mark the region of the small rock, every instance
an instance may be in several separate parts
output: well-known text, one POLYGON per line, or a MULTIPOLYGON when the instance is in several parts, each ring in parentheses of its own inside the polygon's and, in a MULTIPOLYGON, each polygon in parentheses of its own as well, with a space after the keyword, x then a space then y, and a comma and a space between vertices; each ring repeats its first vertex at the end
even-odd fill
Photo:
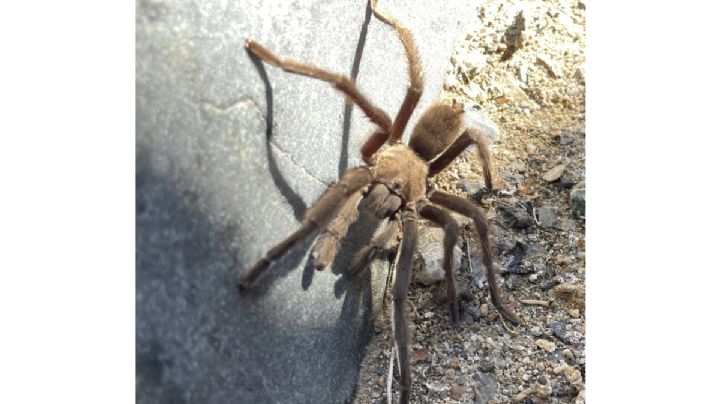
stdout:
POLYGON ((453 369, 448 369, 446 372, 446 378, 449 380, 454 380, 454 379, 456 375, 456 371, 453 369))
POLYGON ((577 184, 579 180, 579 176, 575 173, 571 171, 566 171, 561 177, 559 181, 559 185, 563 188, 567 189, 571 188, 576 184, 577 184))
POLYGON ((564 283, 556 286, 554 290, 556 298, 564 299, 568 300, 576 296, 582 295, 584 292, 584 288, 582 285, 566 283, 564 283))
POLYGON ((529 279, 530 282, 536 282, 538 278, 538 274, 536 273, 534 273, 530 275, 528 279, 529 279))
POLYGON ((547 171, 547 172, 543 174, 542 179, 547 182, 553 182, 558 180, 562 175, 565 172, 566 166, 562 164, 560 164, 547 171))
POLYGON ((520 277, 518 275, 514 274, 510 274, 507 278, 506 283, 506 287, 509 291, 513 291, 517 289, 518 286, 520 281, 520 277))
POLYGON ((478 105, 474 105, 466 104, 464 108, 464 112, 463 118, 467 126, 475 127, 481 130, 487 139, 489 144, 492 145, 497 139, 500 132, 499 128, 490 117, 483 112, 478 105))
POLYGON ((485 189, 484 183, 477 181, 465 180, 461 180, 460 185, 461 189, 465 191, 469 196, 473 197, 479 195, 481 191, 485 189))
POLYGON ((538 326, 533 326, 532 328, 531 326, 530 332, 533 336, 538 337, 542 335, 543 334, 542 329, 538 326))
POLYGON ((538 210, 538 217, 541 227, 546 229, 551 228, 556 224, 557 220, 557 216, 553 208, 549 207, 543 207, 538 210))
POLYGON ((534 383, 533 386, 534 391, 536 395, 542 398, 548 398, 552 395, 553 391, 553 390, 550 384, 546 384, 534 383))
POLYGON ((569 361, 573 361, 575 358, 573 353, 570 349, 566 348, 567 349, 564 349, 562 353, 565 358, 569 361))
POLYGON ((450 362, 450 366, 455 369, 460 369, 460 363, 459 359, 455 358, 451 358, 449 364, 450 362))
POLYGON ((475 50, 467 53, 463 56, 460 64, 460 68, 466 73, 469 78, 472 78, 478 75, 486 65, 488 57, 479 50, 475 50))
POLYGON ((487 317, 489 313, 489 308, 487 303, 485 303, 480 306, 480 312, 483 317, 487 317))
POLYGON ((570 193, 571 212, 575 217, 581 218, 585 216, 585 182, 583 181, 576 185, 570 193))
POLYGON ((454 399, 459 401, 462 397, 462 396, 465 391, 465 387, 458 384, 454 384, 450 392, 450 396, 454 399))
POLYGON ((568 311, 568 313, 571 317, 575 318, 579 318, 580 317, 580 313, 579 309, 572 309, 568 311))
POLYGON ((474 403, 479 404, 487 404, 490 399, 497 393, 498 387, 497 380, 492 376, 485 373, 479 373, 480 379, 474 387, 475 398, 474 399, 474 403))
POLYGON ((479 370, 486 373, 491 372, 494 370, 495 366, 493 362, 489 360, 485 359, 484 359, 482 360, 481 360, 478 366, 479 370))
POLYGON ((548 324, 548 326, 552 331, 552 335, 557 338, 565 342, 566 325, 565 323, 559 322, 556 322, 548 324))
POLYGON ((571 143, 575 141, 575 136, 568 134, 562 134, 558 136, 556 136, 556 140, 562 145, 566 145, 571 143))
POLYGON ((537 146, 531 143, 527 143, 525 147, 526 151, 529 155, 535 154, 537 150, 537 146))
POLYGON ((524 207, 516 206, 499 206, 498 210, 503 216, 503 220, 505 224, 511 227, 519 229, 523 229, 529 227, 533 220, 530 216, 527 211, 524 207))
POLYGON ((527 84, 528 82, 527 73, 528 75, 528 68, 527 64, 523 63, 518 67, 518 78, 522 83, 527 84))
POLYGON ((556 346, 553 342, 543 339, 539 339, 537 340, 536 341, 536 345, 540 348, 546 351, 551 353, 555 351, 556 347, 556 346))
POLYGON ((556 374, 563 374, 568 381, 572 384, 576 384, 580 383, 582 379, 582 375, 580 371, 574 368, 567 365, 566 363, 555 368, 553 372, 556 374))
MULTIPOLYGON (((443 229, 432 227, 421 227, 418 231, 418 250, 421 258, 418 270, 415 270, 414 276, 414 280, 424 285, 432 285, 440 282, 444 280, 445 274, 443 267, 444 252, 443 241, 445 235, 443 229)), ((453 257, 453 270, 458 274, 461 263, 462 252, 459 247, 455 246, 453 257)))

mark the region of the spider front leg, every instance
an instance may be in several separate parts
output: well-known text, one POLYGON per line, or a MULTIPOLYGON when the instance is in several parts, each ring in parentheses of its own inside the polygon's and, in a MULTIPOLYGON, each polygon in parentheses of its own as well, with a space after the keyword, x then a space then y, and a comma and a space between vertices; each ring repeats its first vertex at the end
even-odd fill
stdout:
POLYGON ((472 219, 476 228, 482 248, 482 259, 486 269, 488 285, 489 286, 492 303, 503 317, 516 324, 520 323, 519 319, 512 310, 503 305, 498 289, 492 262, 487 220, 480 210, 475 207, 471 202, 463 198, 437 191, 435 191, 429 197, 430 201, 459 213, 472 219))
POLYGON ((336 218, 329 224, 320 236, 313 248, 312 255, 314 262, 314 266, 316 270, 322 270, 333 262, 342 242, 346 235, 350 225, 356 221, 359 216, 358 205, 362 197, 362 192, 358 191, 350 197, 338 214, 336 218))
POLYGON ((360 167, 348 171, 341 180, 330 187, 323 195, 306 213, 300 229, 268 251, 266 255, 257 262, 245 275, 239 284, 240 291, 248 289, 257 278, 275 261, 280 258, 295 245, 319 229, 325 228, 336 216, 346 202, 353 194, 371 183, 373 177, 371 171, 366 167, 360 167))
POLYGON ((447 213, 443 210, 437 207, 427 204, 419 212, 422 217, 442 226, 445 233, 444 242, 444 251, 443 268, 445 272, 445 280, 446 284, 451 325, 456 328, 459 324, 459 305, 456 284, 453 269, 453 261, 454 249, 457 242, 459 232, 459 228, 455 220, 447 213))
POLYGON ((410 343, 410 333, 407 322, 406 313, 409 286, 412 278, 412 266, 413 256, 416 249, 417 240, 416 213, 412 210, 406 209, 401 212, 403 237, 400 248, 400 252, 396 268, 395 279, 393 287, 393 331, 398 358, 399 370, 400 400, 401 404, 409 403, 411 388, 410 343))

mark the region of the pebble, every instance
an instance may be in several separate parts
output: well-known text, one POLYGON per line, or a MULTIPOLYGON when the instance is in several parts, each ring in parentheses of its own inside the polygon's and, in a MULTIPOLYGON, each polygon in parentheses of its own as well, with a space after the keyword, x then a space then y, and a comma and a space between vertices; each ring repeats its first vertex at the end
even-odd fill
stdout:
POLYGON ((575 318, 579 318, 580 317, 580 313, 579 309, 572 309, 568 311, 568 313, 571 317, 575 318))
POLYGON ((483 373, 479 373, 479 380, 475 385, 473 389, 475 394, 474 403, 487 403, 496 393, 498 389, 498 385, 497 380, 493 376, 483 373))
POLYGON ((469 196, 473 197, 479 195, 484 188, 485 190, 484 184, 478 181, 462 180, 460 184, 461 189, 465 191, 469 196))
POLYGON ((485 359, 484 359, 482 360, 481 360, 478 366, 478 369, 486 373, 491 372, 494 370, 495 366, 493 362, 489 360, 485 359))
POLYGON ((570 189, 571 188, 578 183, 579 179, 578 175, 575 173, 571 171, 566 171, 561 177, 559 180, 559 185, 562 187, 566 189, 570 189))
POLYGON ((566 166, 562 164, 560 164, 547 171, 547 172, 543 174, 542 179, 547 182, 553 182, 558 180, 566 170, 566 166))
POLYGON ((505 224, 511 227, 518 229, 523 229, 529 227, 533 220, 530 216, 527 211, 524 207, 514 206, 499 206, 498 209, 503 215, 503 220, 505 224))
POLYGON ((558 219, 557 215, 554 209, 550 207, 543 207, 538 210, 538 219, 540 223, 540 227, 547 229, 552 228, 556 223, 558 219))
POLYGON ((454 384, 450 392, 450 396, 454 399, 459 401, 462 397, 462 396, 465 391, 465 387, 457 384, 454 384))
POLYGON ((543 339, 540 339, 536 340, 536 345, 540 348, 550 353, 555 351, 556 350, 556 346, 553 342, 543 339))
POLYGON ((567 134, 563 134, 558 136, 557 135, 556 140, 562 145, 566 145, 574 142, 575 138, 575 136, 567 134))
POLYGON ((489 313, 489 308, 487 303, 485 303, 480 306, 480 313, 482 316, 483 317, 487 317, 489 313))
POLYGON ((585 183, 586 182, 582 181, 575 186, 570 193, 571 212, 576 217, 580 218, 585 216, 585 183))
MULTIPOLYGON (((418 249, 424 265, 420 265, 420 269, 415 271, 414 278, 415 281, 427 286, 435 284, 444 280, 445 274, 443 267, 444 251, 443 242, 445 235, 443 229, 435 227, 427 227, 423 226, 418 231, 418 249)), ((455 246, 453 260, 453 270, 458 273, 461 263, 462 252, 459 247, 455 246)))
POLYGON ((574 368, 567 365, 566 363, 555 368, 553 371, 556 374, 563 374, 568 381, 572 384, 576 384, 582 381, 582 375, 580 371, 574 368))
POLYGON ((455 358, 452 358, 450 361, 450 366, 455 369, 460 369, 460 363, 459 359, 455 358))

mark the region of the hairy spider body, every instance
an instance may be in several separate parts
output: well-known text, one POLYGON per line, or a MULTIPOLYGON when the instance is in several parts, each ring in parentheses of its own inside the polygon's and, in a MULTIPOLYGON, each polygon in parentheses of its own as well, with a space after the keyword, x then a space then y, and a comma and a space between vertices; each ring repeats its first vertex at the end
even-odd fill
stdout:
POLYGON ((393 334, 398 355, 400 402, 408 404, 411 390, 410 337, 406 316, 407 293, 412 277, 412 258, 416 249, 418 216, 440 225, 445 230, 443 266, 449 301, 449 315, 452 326, 459 325, 459 305, 452 265, 454 247, 458 239, 459 227, 447 210, 455 211, 472 219, 482 248, 482 259, 486 269, 492 303, 502 316, 515 323, 520 321, 511 310, 502 304, 493 269, 487 222, 481 211, 469 200, 429 188, 428 180, 443 169, 470 145, 477 145, 487 188, 492 189, 491 157, 482 127, 476 125, 459 104, 435 103, 425 111, 414 128, 407 146, 402 143, 402 134, 422 94, 423 84, 422 71, 412 35, 396 18, 379 11, 375 0, 370 0, 373 13, 381 21, 395 28, 407 55, 410 83, 405 98, 394 120, 364 97, 351 79, 308 64, 282 59, 255 42, 247 39, 246 46, 253 55, 288 72, 318 79, 332 84, 362 110, 377 127, 360 150, 366 165, 348 170, 337 183, 333 184, 307 211, 299 229, 275 246, 241 277, 239 284, 241 291, 247 290, 267 268, 299 242, 319 231, 320 235, 313 248, 312 255, 315 268, 320 270, 331 264, 350 226, 358 217, 358 204, 365 198, 365 207, 381 219, 388 218, 383 229, 355 255, 348 274, 355 275, 365 270, 378 253, 399 231, 402 235, 392 288, 393 308, 393 334))

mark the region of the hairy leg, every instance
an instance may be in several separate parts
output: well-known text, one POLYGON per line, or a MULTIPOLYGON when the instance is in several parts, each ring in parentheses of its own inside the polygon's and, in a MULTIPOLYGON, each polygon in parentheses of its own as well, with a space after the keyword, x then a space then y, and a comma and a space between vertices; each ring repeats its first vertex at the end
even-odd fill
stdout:
POLYGON ((501 315, 510 321, 517 324, 521 321, 509 308, 502 304, 498 289, 492 262, 487 221, 483 213, 467 199, 436 191, 429 196, 430 201, 437 204, 469 217, 473 220, 477 231, 482 248, 482 259, 487 271, 487 279, 493 305, 497 308, 501 315))
POLYGON ((362 197, 362 192, 358 191, 350 197, 338 214, 336 218, 327 226, 318 239, 313 249, 312 256, 314 259, 314 266, 316 270, 322 270, 333 262, 341 244, 347 233, 349 226, 357 220, 359 215, 358 209, 358 205, 362 197))
POLYGON ((411 390, 410 345, 410 335, 406 315, 406 305, 409 287, 412 277, 412 263, 417 241, 417 234, 416 213, 411 210, 403 210, 401 214, 402 222, 403 239, 401 243, 393 288, 393 331, 398 358, 400 378, 400 403, 408 403, 411 390))
POLYGON ((377 0, 371 0, 371 4, 374 15, 383 22, 395 28, 399 38, 403 44, 408 62, 408 68, 410 80, 410 85, 407 91, 406 96, 389 133, 389 139, 390 143, 395 143, 400 141, 409 119, 417 105, 422 95, 424 84, 422 69, 419 58, 419 54, 416 47, 412 33, 394 17, 381 11, 377 7, 377 0))
POLYGON ((318 79, 333 84, 335 88, 342 92, 363 111, 370 120, 381 128, 385 132, 389 133, 391 128, 392 123, 386 113, 372 104, 367 98, 360 93, 353 80, 347 77, 310 65, 286 59, 281 59, 258 43, 248 39, 244 45, 254 54, 265 62, 289 72, 318 79))
POLYGON ((281 257, 297 243, 312 234, 317 230, 325 227, 332 221, 348 199, 360 189, 370 184, 373 176, 367 167, 360 167, 348 171, 339 182, 330 187, 321 197, 306 213, 300 228, 290 236, 272 248, 251 268, 246 273, 239 285, 240 291, 249 288, 252 284, 273 262, 281 257))
POLYGON ((398 224, 399 217, 395 216, 389 220, 384 229, 371 240, 369 244, 363 247, 353 258, 349 274, 352 276, 360 275, 369 265, 381 249, 385 247, 390 240, 396 235, 399 229, 398 224))
POLYGON ((448 165, 461 153, 469 146, 473 144, 477 144, 480 160, 483 167, 483 173, 486 186, 488 190, 492 190, 492 163, 491 156, 486 138, 478 128, 468 128, 439 156, 431 162, 429 170, 429 176, 432 177, 442 170, 448 165))
POLYGON ((445 233, 444 242, 444 253, 443 268, 445 272, 445 278, 449 304, 450 321, 453 326, 459 326, 459 306, 455 278, 453 270, 453 261, 454 249, 457 242, 459 232, 459 228, 455 220, 446 212, 442 209, 429 204, 423 207, 419 212, 422 217, 434 222, 443 227, 445 233))

